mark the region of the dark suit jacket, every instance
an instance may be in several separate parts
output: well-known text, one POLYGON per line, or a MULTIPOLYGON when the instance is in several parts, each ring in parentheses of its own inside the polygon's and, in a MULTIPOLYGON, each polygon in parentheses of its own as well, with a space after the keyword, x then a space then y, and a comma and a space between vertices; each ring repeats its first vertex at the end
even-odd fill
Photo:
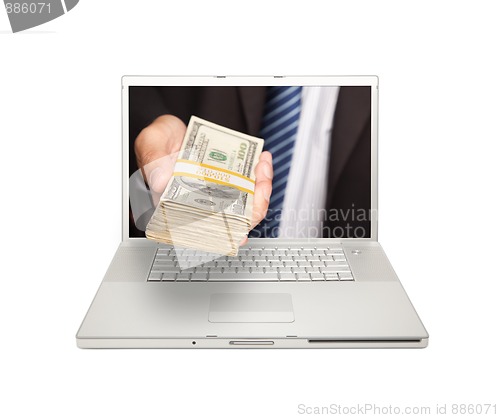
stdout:
MULTIPOLYGON (((331 136, 330 158, 326 205, 329 219, 325 224, 323 237, 370 237, 369 213, 371 194, 371 86, 347 86, 340 88, 331 136)), ((129 95, 130 163, 130 174, 137 170, 133 145, 135 139, 142 129, 148 125, 158 116, 169 113, 179 117, 187 124, 192 114, 213 122, 258 137, 265 101, 266 87, 130 87, 129 95)), ((144 236, 143 232, 136 230, 131 219, 130 226, 130 236, 144 236)))

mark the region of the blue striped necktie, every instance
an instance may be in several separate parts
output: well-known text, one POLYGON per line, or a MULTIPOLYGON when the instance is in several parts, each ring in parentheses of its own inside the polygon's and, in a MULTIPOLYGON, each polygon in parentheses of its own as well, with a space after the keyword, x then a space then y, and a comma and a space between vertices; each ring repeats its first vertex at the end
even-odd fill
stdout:
POLYGON ((260 135, 265 140, 263 149, 271 152, 273 159, 274 176, 273 181, 273 188, 268 211, 266 218, 248 235, 251 237, 275 238, 279 235, 279 226, 284 199, 288 176, 290 169, 294 146, 298 129, 301 101, 301 87, 291 87, 275 86, 267 88, 266 102, 260 135))

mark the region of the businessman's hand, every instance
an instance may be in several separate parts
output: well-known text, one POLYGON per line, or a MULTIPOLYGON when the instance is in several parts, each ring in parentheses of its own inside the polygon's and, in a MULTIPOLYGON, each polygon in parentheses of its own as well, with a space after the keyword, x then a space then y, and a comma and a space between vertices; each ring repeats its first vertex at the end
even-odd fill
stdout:
MULTIPOLYGON (((255 172, 256 180, 254 194, 254 201, 251 230, 265 218, 269 206, 270 198, 272 191, 273 167, 272 162, 272 156, 270 152, 264 151, 261 155, 258 163, 255 168, 255 172)), ((249 238, 245 238, 240 245, 245 245, 249 238)))
POLYGON ((157 205, 162 194, 165 189, 170 178, 187 128, 182 120, 172 115, 162 115, 156 119, 148 126, 142 130, 135 140, 134 147, 137 163, 142 172, 143 177, 150 188, 155 206, 157 205))
MULTIPOLYGON (((150 188, 155 206, 159 203, 160 198, 167 185, 172 173, 187 127, 179 118, 172 115, 162 115, 153 121, 148 127, 144 128, 135 140, 134 147, 137 163, 142 172, 144 178, 150 188)), ((273 176, 272 157, 270 153, 266 151, 261 154, 258 164, 255 168, 256 181, 255 186, 251 229, 261 222, 267 212, 272 189, 272 180, 273 176)), ((246 237, 241 244, 247 243, 246 237)))

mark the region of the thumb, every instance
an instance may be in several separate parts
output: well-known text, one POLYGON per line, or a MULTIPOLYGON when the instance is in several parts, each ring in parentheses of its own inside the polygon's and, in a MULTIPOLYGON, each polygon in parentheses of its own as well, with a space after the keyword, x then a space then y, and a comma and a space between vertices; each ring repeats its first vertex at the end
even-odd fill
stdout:
POLYGON ((159 117, 149 126, 143 129, 135 140, 134 147, 138 165, 142 171, 143 177, 153 192, 162 194, 172 174, 174 167, 186 128, 181 120, 171 115, 165 115, 159 117))
POLYGON ((159 157, 143 167, 143 175, 149 186, 152 191, 160 194, 164 191, 173 172, 178 153, 173 153, 175 154, 166 155, 159 157))

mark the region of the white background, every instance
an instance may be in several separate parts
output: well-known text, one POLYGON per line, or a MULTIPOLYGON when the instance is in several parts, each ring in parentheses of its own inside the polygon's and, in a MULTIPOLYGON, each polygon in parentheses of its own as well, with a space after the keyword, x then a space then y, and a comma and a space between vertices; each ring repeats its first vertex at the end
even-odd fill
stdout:
POLYGON ((497 59, 500 28, 495 1, 403 2, 393 1, 299 2, 251 1, 120 2, 83 0, 67 15, 26 33, 11 34, 5 12, 0 11, 0 78, 1 202, 0 380, 2 384, 0 415, 8 417, 128 417, 261 416, 294 417, 301 403, 312 406, 374 402, 381 406, 433 406, 437 403, 498 403, 498 351, 499 165, 500 66, 497 59), (213 75, 218 74, 377 74, 380 78, 380 240, 431 336, 429 348, 419 350, 77 350, 74 336, 120 240, 120 77, 125 74, 213 75))

